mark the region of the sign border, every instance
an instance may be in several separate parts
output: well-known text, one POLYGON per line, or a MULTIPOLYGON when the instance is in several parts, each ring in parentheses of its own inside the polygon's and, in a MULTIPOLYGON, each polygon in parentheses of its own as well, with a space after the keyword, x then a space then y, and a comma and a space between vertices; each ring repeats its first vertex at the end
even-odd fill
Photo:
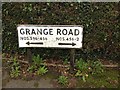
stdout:
POLYGON ((66 26, 64 27, 70 27, 68 26, 75 27, 75 26, 82 27, 83 29, 83 25, 39 25, 27 24, 18 24, 17 27, 23 26, 34 27, 32 26, 39 27, 37 26, 42 27, 42 26, 46 27, 51 26, 52 27, 57 26, 62 27, 66 26))
MULTIPOLYGON (((30 27, 34 27, 32 26, 37 27, 50 27, 48 26, 52 27, 56 27, 54 26, 61 27, 77 27, 75 26, 80 27, 82 27, 83 29, 83 31, 84 31, 83 25, 41 25, 27 24, 18 24, 17 27, 22 27, 22 26, 26 27, 24 26, 30 27)), ((18 47, 21 48, 45 48, 58 49, 80 49, 84 46, 82 44, 82 47, 80 48, 70 48, 56 47, 18 47)), ((83 32, 82 33, 82 42, 81 43, 83 44, 83 32)), ((18 29, 17 30, 18 32, 18 29)), ((17 32, 17 34, 18 34, 18 33, 17 32)), ((18 43, 19 43, 19 42, 18 41, 18 43)))

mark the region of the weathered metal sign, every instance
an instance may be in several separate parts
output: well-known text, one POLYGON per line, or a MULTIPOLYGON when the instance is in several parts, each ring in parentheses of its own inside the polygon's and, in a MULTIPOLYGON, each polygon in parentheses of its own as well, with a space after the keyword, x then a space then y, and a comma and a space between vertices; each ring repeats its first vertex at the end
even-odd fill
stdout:
POLYGON ((83 27, 82 26, 74 25, 76 26, 66 25, 57 26, 59 25, 55 26, 56 25, 45 25, 47 26, 43 25, 20 25, 17 27, 18 33, 19 47, 43 47, 60 48, 81 48, 82 46, 83 29, 83 27))

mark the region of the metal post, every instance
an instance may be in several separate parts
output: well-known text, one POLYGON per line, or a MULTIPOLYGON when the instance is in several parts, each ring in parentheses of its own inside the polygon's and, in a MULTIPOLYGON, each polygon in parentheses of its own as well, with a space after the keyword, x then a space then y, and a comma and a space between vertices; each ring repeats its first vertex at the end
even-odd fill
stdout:
POLYGON ((75 49, 70 49, 70 70, 72 74, 74 70, 74 66, 75 60, 74 61, 75 58, 75 49))
POLYGON ((30 65, 32 62, 32 53, 30 48, 27 48, 27 59, 30 65))

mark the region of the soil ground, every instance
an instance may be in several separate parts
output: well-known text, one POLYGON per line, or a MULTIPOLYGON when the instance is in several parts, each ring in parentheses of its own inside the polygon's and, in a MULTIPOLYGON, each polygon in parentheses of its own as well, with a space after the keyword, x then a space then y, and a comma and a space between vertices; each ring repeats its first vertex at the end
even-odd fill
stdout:
MULTIPOLYGON (((2 88, 58 88, 65 87, 72 88, 70 87, 77 88, 98 88, 102 87, 107 88, 117 88, 119 84, 118 80, 119 78, 119 74, 118 69, 114 68, 107 68, 106 67, 105 72, 100 75, 91 76, 91 75, 88 77, 87 82, 83 82, 81 78, 69 77, 69 81, 70 83, 66 86, 64 86, 60 85, 57 81, 59 75, 60 77, 60 73, 57 72, 61 69, 61 71, 65 70, 64 68, 50 67, 48 67, 48 73, 43 76, 35 76, 31 74, 27 74, 25 77, 24 74, 18 78, 10 78, 9 71, 9 69, 8 68, 4 68, 4 66, 8 66, 7 64, 3 62, 2 81, 2 88)), ((56 60, 49 60, 49 62, 53 63, 52 61, 56 62, 54 61, 56 60)), ((58 60, 57 63, 60 63, 58 60)))
MULTIPOLYGON (((44 77, 36 77, 38 78, 32 77, 35 79, 12 79, 10 78, 8 73, 5 71, 3 75, 2 82, 2 88, 59 88, 64 87, 59 85, 58 84, 56 80, 58 78, 54 77, 56 78, 52 78, 55 76, 47 75, 44 77)), ((89 76, 90 78, 87 79, 87 82, 84 82, 80 79, 82 78, 74 79, 76 78, 72 78, 70 79, 71 83, 71 86, 69 87, 84 88, 101 88, 99 87, 108 88, 117 88, 119 84, 118 81, 118 72, 115 70, 110 70, 105 73, 107 74, 103 74, 102 76, 99 76, 99 75, 95 77, 89 76), (74 84, 72 83, 76 82, 76 83, 75 87, 74 84), (110 76, 107 76, 108 75, 110 76)))

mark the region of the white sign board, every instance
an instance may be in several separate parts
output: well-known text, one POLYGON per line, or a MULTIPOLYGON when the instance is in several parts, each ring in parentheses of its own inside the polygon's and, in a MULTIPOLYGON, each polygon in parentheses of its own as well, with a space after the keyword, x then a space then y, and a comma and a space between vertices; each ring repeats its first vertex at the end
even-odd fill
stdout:
POLYGON ((44 26, 46 25, 20 25, 17 27, 18 33, 19 47, 43 47, 64 48, 81 48, 82 46, 83 31, 83 27, 79 26, 75 26, 63 25, 59 26, 51 25, 47 26, 49 25, 44 26))

